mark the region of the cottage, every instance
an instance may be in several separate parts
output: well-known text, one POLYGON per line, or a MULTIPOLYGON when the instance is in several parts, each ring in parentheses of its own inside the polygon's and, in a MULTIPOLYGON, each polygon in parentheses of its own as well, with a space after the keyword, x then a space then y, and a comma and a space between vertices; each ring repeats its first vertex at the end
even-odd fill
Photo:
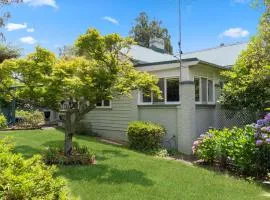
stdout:
POLYGON ((162 52, 162 43, 155 41, 151 45, 152 49, 145 48, 137 45, 132 46, 127 55, 133 60, 137 69, 141 71, 146 71, 155 75, 159 78, 158 84, 163 94, 163 100, 158 99, 153 95, 147 96, 141 91, 133 91, 132 98, 124 96, 115 97, 113 100, 104 100, 97 103, 96 109, 87 114, 83 121, 86 127, 92 132, 105 137, 118 140, 127 140, 126 130, 129 122, 135 120, 143 120, 155 122, 162 124, 167 130, 167 134, 164 139, 164 145, 175 148, 184 153, 190 154, 192 144, 195 138, 209 129, 209 127, 217 127, 224 126, 222 119, 218 117, 220 111, 220 107, 217 102, 223 82, 219 72, 229 69, 234 64, 238 56, 246 47, 247 43, 241 43, 230 45, 224 45, 214 48, 183 54, 182 66, 180 71, 179 61, 177 57, 162 52))

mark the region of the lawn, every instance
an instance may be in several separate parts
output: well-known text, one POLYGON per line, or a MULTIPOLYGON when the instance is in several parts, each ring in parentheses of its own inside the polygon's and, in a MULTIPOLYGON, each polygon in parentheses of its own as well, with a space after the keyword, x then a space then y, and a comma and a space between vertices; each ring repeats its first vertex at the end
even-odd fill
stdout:
MULTIPOLYGON (((188 200, 192 199, 209 200, 226 199, 231 200, 242 199, 240 200, 255 199, 268 199, 270 195, 265 189, 253 183, 253 184, 224 175, 219 174, 197 167, 188 165, 175 161, 152 157, 120 147, 102 143, 93 138, 82 136, 76 136, 75 140, 82 145, 88 146, 97 155, 97 165, 87 166, 74 166, 60 167, 59 171, 56 175, 66 177, 69 187, 73 196, 83 200, 86 199, 116 200, 125 199, 133 200, 145 199, 149 200, 170 199, 178 199, 188 200)), ((39 154, 45 147, 51 144, 63 143, 64 134, 57 130, 37 130, 33 131, 26 131, 0 132, 0 137, 5 136, 13 136, 16 144, 15 151, 22 153, 25 157, 29 157, 35 154, 39 154)))

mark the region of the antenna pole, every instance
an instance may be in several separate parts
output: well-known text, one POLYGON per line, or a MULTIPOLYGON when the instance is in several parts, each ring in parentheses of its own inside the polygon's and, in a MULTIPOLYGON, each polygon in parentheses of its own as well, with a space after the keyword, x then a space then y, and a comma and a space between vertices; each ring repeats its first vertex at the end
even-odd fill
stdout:
POLYGON ((182 25, 181 20, 182 16, 181 11, 181 0, 178 1, 179 7, 179 40, 178 44, 179 50, 179 56, 180 72, 180 79, 179 79, 181 82, 181 78, 182 64, 182 54, 181 56, 182 52, 182 25))

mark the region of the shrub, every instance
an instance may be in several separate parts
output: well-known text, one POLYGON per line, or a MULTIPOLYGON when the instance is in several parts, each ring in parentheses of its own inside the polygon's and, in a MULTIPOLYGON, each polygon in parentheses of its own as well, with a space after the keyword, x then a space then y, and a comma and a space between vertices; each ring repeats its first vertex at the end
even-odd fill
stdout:
POLYGON ((3 114, 0 114, 0 129, 7 128, 7 120, 3 114))
POLYGON ((46 164, 50 164, 69 165, 82 165, 95 164, 95 158, 94 154, 91 153, 86 146, 84 146, 80 147, 77 143, 73 143, 72 151, 71 156, 68 157, 64 155, 64 150, 62 146, 52 146, 46 149, 43 153, 43 159, 46 164))
POLYGON ((251 126, 246 126, 243 128, 239 128, 235 127, 231 130, 227 129, 219 130, 212 129, 206 134, 201 136, 198 140, 194 142, 193 148, 194 152, 198 157, 206 162, 211 164, 216 163, 223 167, 232 167, 237 169, 240 173, 245 174, 250 174, 254 173, 254 161, 256 148, 255 143, 254 135, 255 131, 251 126))
POLYGON ((37 155, 30 159, 25 159, 19 154, 15 154, 11 152, 13 145, 8 138, 0 139, 0 199, 12 200, 15 199, 19 200, 28 199, 45 199, 52 200, 63 199, 67 199, 67 195, 65 189, 65 181, 62 179, 53 177, 54 173, 56 172, 56 168, 53 166, 47 166, 42 162, 41 157, 37 155))
POLYGON ((270 113, 264 117, 266 118, 257 121, 257 124, 252 125, 248 125, 243 128, 239 128, 235 127, 231 130, 227 129, 219 130, 209 130, 207 134, 201 136, 194 143, 192 148, 194 153, 201 159, 210 164, 217 163, 223 167, 227 167, 231 168, 236 169, 239 173, 252 176, 261 177, 267 175, 270 169, 270 113))
POLYGON ((129 124, 127 133, 130 144, 130 147, 137 150, 146 151, 159 149, 161 142, 161 141, 163 137, 166 133, 165 129, 161 125, 149 122, 139 121, 134 121, 129 124))
POLYGON ((34 111, 29 111, 20 110, 16 111, 16 116, 19 120, 18 119, 17 125, 24 128, 39 128, 42 123, 44 123, 44 116, 43 112, 41 112, 36 110, 34 111))
POLYGON ((256 131, 255 137, 256 143, 256 155, 255 153, 256 161, 256 169, 258 173, 262 173, 269 172, 270 168, 270 113, 269 113, 263 118, 265 119, 259 119, 255 125, 254 123, 254 127, 256 131))

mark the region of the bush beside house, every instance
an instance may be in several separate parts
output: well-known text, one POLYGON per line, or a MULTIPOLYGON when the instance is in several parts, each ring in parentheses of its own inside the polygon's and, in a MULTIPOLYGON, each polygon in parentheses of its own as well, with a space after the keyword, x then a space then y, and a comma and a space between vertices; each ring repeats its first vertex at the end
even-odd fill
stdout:
POLYGON ((166 133, 165 128, 158 124, 142 121, 134 121, 129 124, 127 133, 130 145, 131 148, 142 151, 150 151, 159 149, 161 146, 161 142, 163 137, 166 133))
POLYGON ((262 177, 266 176, 270 169, 270 113, 263 119, 258 120, 256 124, 248 125, 243 128, 239 128, 235 127, 232 129, 214 130, 209 130, 205 135, 201 135, 193 144, 193 153, 208 164, 212 165, 217 164, 222 167, 225 167, 232 170, 236 171, 241 174, 258 177, 262 177))

